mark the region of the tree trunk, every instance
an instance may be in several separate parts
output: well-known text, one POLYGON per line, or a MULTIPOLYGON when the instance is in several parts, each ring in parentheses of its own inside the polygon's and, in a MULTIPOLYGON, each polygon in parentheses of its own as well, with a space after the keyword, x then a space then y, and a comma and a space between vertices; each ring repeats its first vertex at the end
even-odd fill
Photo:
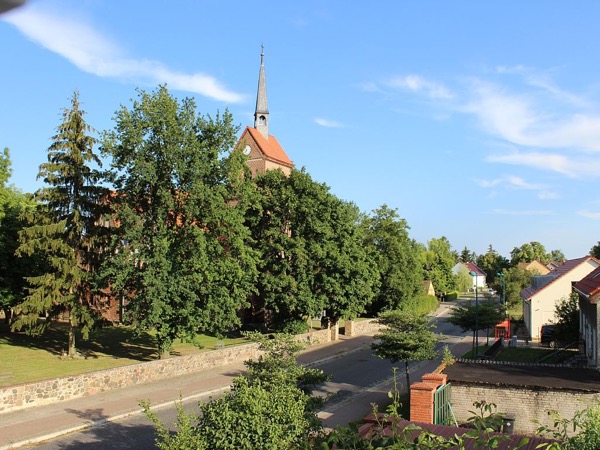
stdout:
POLYGON ((76 353, 75 336, 75 327, 73 323, 71 318, 69 318, 69 324, 68 345, 68 356, 71 357, 75 357, 76 353))
POLYGON ((10 326, 12 322, 12 308, 8 307, 3 307, 2 309, 4 313, 5 317, 4 320, 5 324, 10 326))

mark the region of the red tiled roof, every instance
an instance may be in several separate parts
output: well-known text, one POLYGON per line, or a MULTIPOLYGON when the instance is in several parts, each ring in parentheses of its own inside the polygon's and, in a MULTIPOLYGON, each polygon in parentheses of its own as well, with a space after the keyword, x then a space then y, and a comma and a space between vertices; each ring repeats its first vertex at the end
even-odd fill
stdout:
POLYGON ((486 276, 486 273, 473 263, 471 262, 466 262, 462 264, 464 264, 470 272, 474 272, 480 275, 486 276))
POLYGON ((600 266, 597 268, 581 280, 574 285, 575 289, 590 297, 600 292, 600 266))
POLYGON ((254 128, 248 126, 242 134, 242 138, 248 132, 257 144, 264 155, 269 159, 289 167, 293 167, 293 164, 277 140, 273 135, 269 135, 268 139, 263 136, 261 132, 254 128))
POLYGON ((530 299, 534 295, 541 291, 580 265, 590 260, 595 261, 600 264, 599 260, 589 255, 587 256, 565 261, 564 263, 543 277, 551 277, 553 279, 536 290, 532 285, 531 285, 522 290, 520 294, 523 299, 530 299))

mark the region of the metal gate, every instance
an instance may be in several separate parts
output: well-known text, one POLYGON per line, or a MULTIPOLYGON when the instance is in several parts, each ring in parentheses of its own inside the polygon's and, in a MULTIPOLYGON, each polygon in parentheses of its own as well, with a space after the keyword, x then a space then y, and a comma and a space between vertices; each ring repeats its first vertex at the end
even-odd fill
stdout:
POLYGON ((439 386, 434 395, 434 424, 438 424, 449 425, 453 423, 457 426, 458 425, 451 406, 451 384, 449 383, 439 386))

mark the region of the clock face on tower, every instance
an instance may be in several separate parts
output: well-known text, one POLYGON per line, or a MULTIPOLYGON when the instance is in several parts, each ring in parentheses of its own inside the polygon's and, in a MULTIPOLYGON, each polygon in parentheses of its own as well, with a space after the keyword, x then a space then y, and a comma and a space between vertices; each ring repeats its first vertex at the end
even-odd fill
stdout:
POLYGON ((248 145, 247 144, 243 150, 243 154, 245 155, 249 155, 251 151, 251 147, 248 145))

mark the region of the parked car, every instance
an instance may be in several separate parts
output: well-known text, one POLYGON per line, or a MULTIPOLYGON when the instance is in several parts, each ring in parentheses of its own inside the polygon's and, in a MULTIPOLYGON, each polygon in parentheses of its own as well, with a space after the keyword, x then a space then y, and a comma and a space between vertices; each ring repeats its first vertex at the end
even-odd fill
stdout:
POLYGON ((547 345, 551 348, 556 348, 559 346, 559 342, 556 336, 556 326, 551 324, 545 324, 547 325, 542 325, 540 333, 540 343, 543 345, 547 345))

